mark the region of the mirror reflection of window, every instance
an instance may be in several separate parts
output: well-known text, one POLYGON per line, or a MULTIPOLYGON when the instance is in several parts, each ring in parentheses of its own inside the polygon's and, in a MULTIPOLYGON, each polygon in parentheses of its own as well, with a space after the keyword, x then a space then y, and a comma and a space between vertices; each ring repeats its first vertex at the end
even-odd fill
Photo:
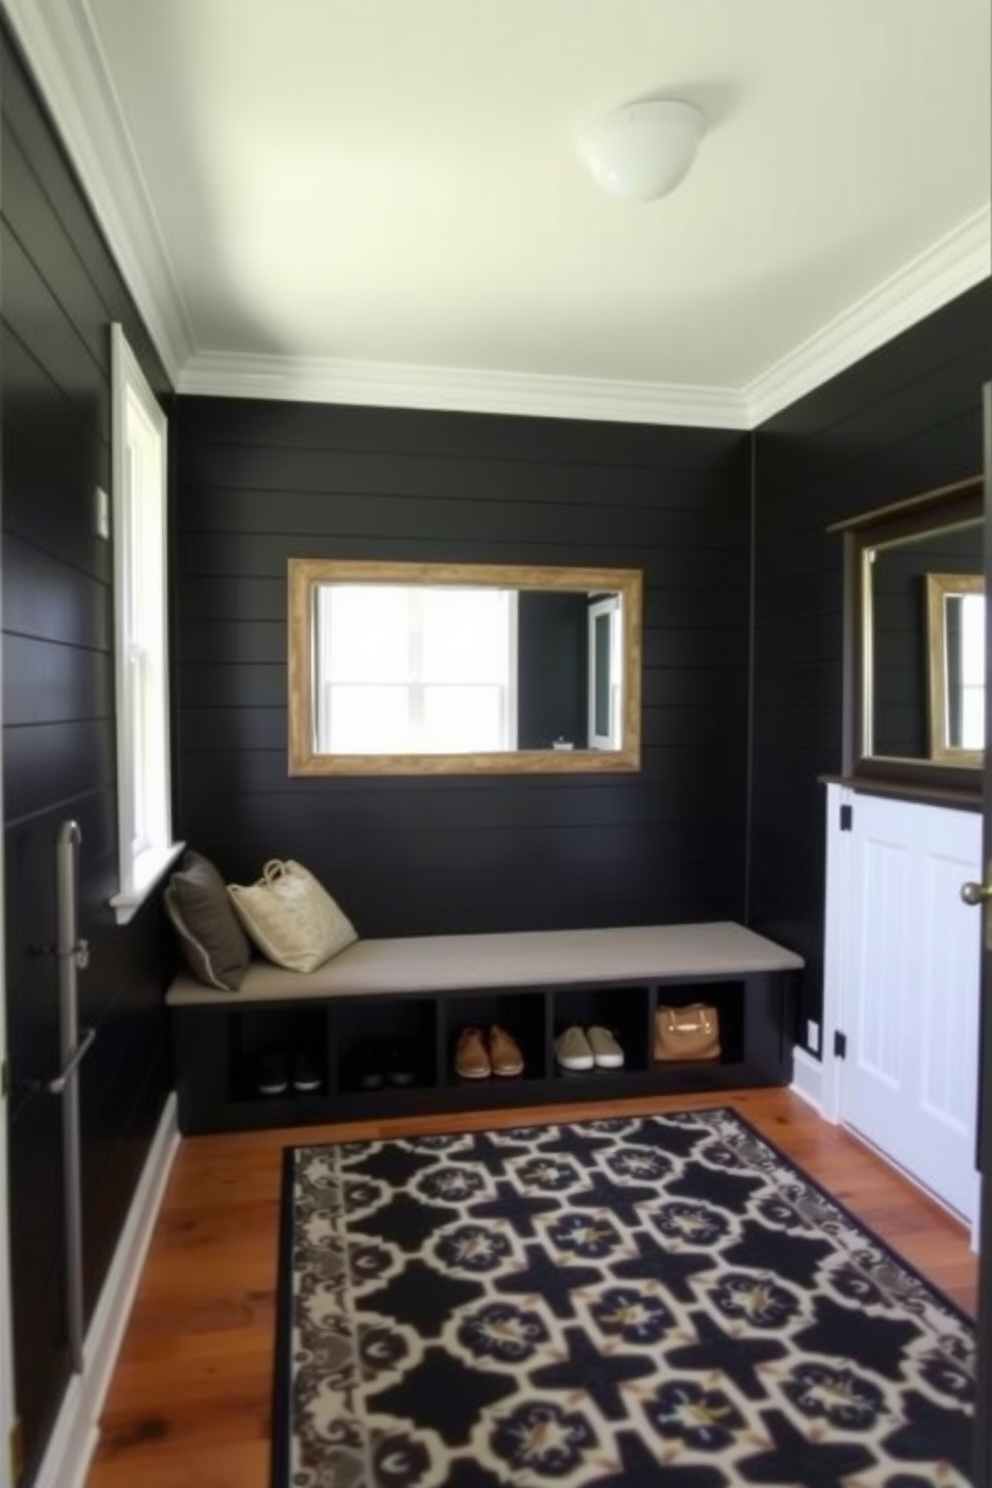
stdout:
POLYGON ((589 747, 599 749, 614 749, 619 747, 620 723, 622 716, 621 682, 622 678, 621 646, 622 633, 620 595, 609 595, 592 603, 589 608, 589 747))
POLYGON ((926 575, 926 616, 929 658, 928 675, 931 757, 940 763, 961 768, 977 767, 981 763, 985 738, 985 607, 984 576, 972 572, 930 572, 926 575))
POLYGON ((315 591, 315 748, 322 753, 367 754, 440 754, 467 751, 494 752, 515 749, 517 729, 517 594, 509 589, 356 584, 319 585, 315 591))
POLYGON ((947 642, 948 743, 952 749, 981 750, 984 746, 985 710, 985 604, 983 595, 971 593, 945 596, 945 623, 947 642))

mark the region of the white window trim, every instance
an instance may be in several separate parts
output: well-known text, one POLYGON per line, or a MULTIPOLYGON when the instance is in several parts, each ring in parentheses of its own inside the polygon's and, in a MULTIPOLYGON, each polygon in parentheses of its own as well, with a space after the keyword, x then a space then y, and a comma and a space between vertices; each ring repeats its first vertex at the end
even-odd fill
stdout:
POLYGON ((588 748, 611 751, 620 747, 622 716, 622 691, 623 669, 619 659, 619 649, 621 637, 621 596, 609 595, 590 604, 588 614, 588 748), (609 731, 606 735, 596 732, 597 713, 596 699, 599 680, 597 668, 596 633, 597 621, 604 616, 609 616, 609 674, 607 679, 609 719, 609 731))
POLYGON ((119 890, 110 900, 119 924, 128 923, 185 846, 172 839, 169 682, 168 667, 167 420, 127 342, 120 324, 111 326, 112 422, 112 495, 114 559, 115 657, 119 890), (134 733, 136 672, 133 660, 127 598, 132 589, 130 568, 136 529, 127 492, 128 450, 128 405, 132 399, 158 440, 161 453, 156 482, 157 508, 151 515, 161 566, 157 574, 141 573, 141 584, 146 596, 152 589, 156 628, 159 639, 158 764, 154 771, 157 791, 152 813, 155 819, 153 840, 137 845, 133 786, 141 768, 134 733))

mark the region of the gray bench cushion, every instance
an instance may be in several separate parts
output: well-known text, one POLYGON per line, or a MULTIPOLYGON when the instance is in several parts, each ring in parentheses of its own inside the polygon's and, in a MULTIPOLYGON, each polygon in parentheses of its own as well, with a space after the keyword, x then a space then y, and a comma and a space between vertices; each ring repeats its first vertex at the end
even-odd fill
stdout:
POLYGON ((359 940, 313 973, 295 973, 261 960, 252 961, 238 993, 227 993, 202 985, 185 972, 176 977, 166 996, 172 1006, 216 1005, 291 998, 323 999, 366 994, 393 994, 638 980, 653 981, 665 978, 734 977, 765 972, 783 972, 803 967, 802 958, 772 941, 732 922, 359 940))

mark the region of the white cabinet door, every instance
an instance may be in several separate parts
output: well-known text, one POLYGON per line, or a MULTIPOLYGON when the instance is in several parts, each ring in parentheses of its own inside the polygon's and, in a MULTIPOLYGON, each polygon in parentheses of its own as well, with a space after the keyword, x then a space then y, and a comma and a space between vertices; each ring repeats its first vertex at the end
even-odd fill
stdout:
POLYGON ((852 834, 846 846, 842 1012, 838 1023, 846 1038, 846 1055, 840 1067, 840 1117, 968 1219, 973 1219, 976 1197, 975 1160, 979 1008, 979 918, 960 901, 959 888, 966 879, 980 877, 980 817, 976 814, 858 794, 853 801, 852 834))

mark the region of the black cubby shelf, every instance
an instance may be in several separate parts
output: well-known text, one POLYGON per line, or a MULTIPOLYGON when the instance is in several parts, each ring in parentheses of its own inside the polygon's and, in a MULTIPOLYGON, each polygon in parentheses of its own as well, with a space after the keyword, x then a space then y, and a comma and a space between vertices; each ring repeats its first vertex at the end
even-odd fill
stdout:
POLYGON ((792 1074, 791 997, 795 972, 775 971, 728 976, 518 987, 467 988, 463 990, 300 999, 289 996, 241 1002, 235 996, 206 1004, 172 1006, 180 1129, 188 1134, 521 1106, 788 1084, 792 1074), (658 1063, 653 1060, 654 1019, 658 1006, 713 1003, 720 1015, 722 1055, 717 1061, 658 1063), (453 1055, 459 1032, 468 1025, 487 1030, 495 1022, 516 1039, 525 1058, 522 1076, 464 1080, 454 1074, 453 1055), (555 1036, 572 1024, 607 1026, 614 1031, 626 1055, 622 1069, 567 1073, 555 1066, 555 1036), (257 1089, 258 1060, 270 1050, 305 1053, 321 1084, 315 1091, 264 1096, 257 1089), (391 1059, 390 1047, 397 1051, 408 1082, 363 1089, 362 1072, 370 1044, 391 1059))

